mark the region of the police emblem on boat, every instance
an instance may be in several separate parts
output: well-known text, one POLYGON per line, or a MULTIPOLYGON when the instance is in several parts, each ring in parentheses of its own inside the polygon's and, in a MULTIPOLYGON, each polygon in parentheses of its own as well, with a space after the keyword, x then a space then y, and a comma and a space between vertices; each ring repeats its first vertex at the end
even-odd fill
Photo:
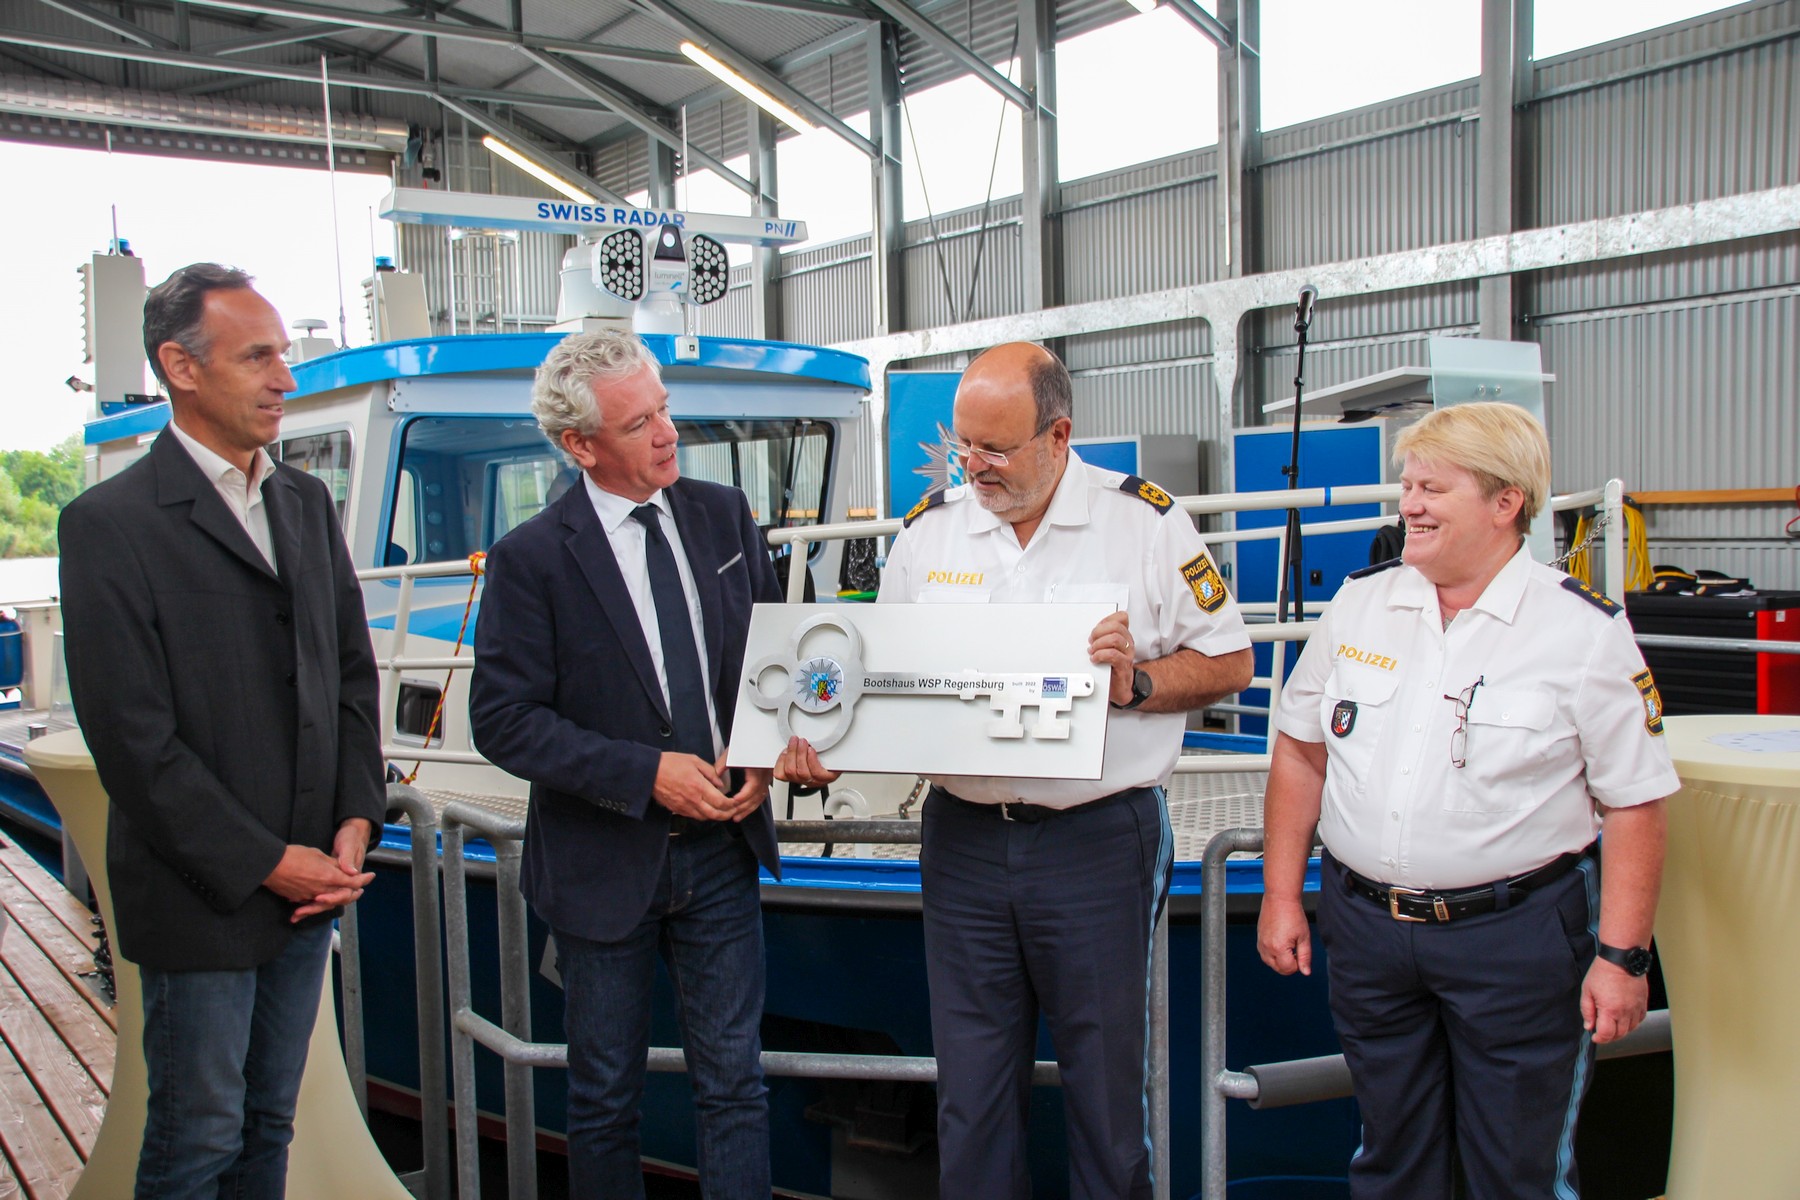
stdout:
POLYGON ((1354 728, 1357 712, 1357 704, 1349 700, 1340 700, 1333 710, 1331 721, 1331 733, 1340 738, 1348 736, 1354 728))

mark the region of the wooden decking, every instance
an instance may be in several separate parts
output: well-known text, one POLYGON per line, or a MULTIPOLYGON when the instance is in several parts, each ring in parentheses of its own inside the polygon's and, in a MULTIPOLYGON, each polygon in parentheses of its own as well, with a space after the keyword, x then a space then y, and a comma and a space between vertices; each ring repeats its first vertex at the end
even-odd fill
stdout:
POLYGON ((0 836, 0 1041, 0 1199, 63 1200, 78 1180, 103 1116, 112 1079, 117 1024, 93 977, 97 931, 90 912, 18 846, 0 836))

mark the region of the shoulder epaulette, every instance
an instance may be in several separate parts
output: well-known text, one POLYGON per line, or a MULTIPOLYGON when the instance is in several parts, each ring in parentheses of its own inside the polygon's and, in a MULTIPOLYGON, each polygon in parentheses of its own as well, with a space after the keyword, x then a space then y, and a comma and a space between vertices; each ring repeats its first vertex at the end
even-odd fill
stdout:
POLYGON ((1614 601, 1573 577, 1566 577, 1561 581, 1561 586, 1599 609, 1610 617, 1620 611, 1620 606, 1614 601))
POLYGON ((1403 559, 1395 557, 1349 573, 1347 578, 1354 580, 1371 576, 1402 565, 1403 559))
POLYGON ((903 516, 903 528, 910 527, 913 522, 923 514, 933 508, 943 505, 946 499, 947 489, 940 488, 926 494, 903 516))
POLYGON ((1173 498, 1165 491, 1155 484, 1135 475, 1126 475, 1119 485, 1119 491, 1145 501, 1161 513, 1166 513, 1174 506, 1173 498))

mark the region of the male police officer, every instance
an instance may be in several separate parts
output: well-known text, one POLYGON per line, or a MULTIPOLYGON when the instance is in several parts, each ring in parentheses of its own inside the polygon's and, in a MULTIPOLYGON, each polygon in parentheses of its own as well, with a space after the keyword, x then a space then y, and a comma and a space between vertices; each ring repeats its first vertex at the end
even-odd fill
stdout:
MULTIPOLYGON (((1088 466, 1071 449, 1071 380, 1061 361, 1039 346, 1017 343, 989 349, 968 367, 957 392, 953 422, 968 483, 920 502, 888 557, 881 602, 1116 602, 1119 607, 1090 634, 1090 660, 1110 669, 1111 716, 1102 779, 1092 781, 953 777, 936 779, 923 813, 924 920, 934 1042, 938 1061, 941 1192, 946 1199, 1028 1197, 1025 1122, 1040 1010, 1059 1054, 1070 1143, 1071 1195, 1078 1198, 1149 1197, 1151 1186, 1144 1089, 1148 949, 1169 881, 1174 848, 1162 791, 1180 750, 1186 712, 1248 686, 1252 660, 1243 623, 1200 536, 1166 493, 1147 481, 1088 466)), ((776 776, 807 784, 830 780, 810 746, 796 740, 781 756, 776 776)))

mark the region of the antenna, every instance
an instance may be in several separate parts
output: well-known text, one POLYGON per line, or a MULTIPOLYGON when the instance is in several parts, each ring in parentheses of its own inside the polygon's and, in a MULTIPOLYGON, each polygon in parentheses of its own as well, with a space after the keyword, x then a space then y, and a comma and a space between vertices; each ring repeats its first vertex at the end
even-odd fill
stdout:
POLYGON ((336 270, 340 348, 348 347, 342 263, 341 235, 339 226, 338 199, 336 184, 335 144, 329 89, 328 63, 325 54, 320 55, 321 80, 328 159, 328 171, 332 216, 334 259, 336 270))

